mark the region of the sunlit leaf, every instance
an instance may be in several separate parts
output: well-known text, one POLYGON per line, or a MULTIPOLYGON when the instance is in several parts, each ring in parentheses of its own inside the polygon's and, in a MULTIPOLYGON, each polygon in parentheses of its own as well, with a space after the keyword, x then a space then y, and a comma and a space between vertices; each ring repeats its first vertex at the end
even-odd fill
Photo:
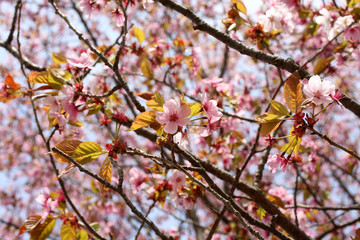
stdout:
POLYGON ((21 86, 20 84, 15 82, 11 75, 8 72, 5 78, 5 83, 7 86, 9 88, 13 90, 18 90, 22 87, 21 86))
POLYGON ((80 230, 76 233, 76 240, 88 240, 88 235, 85 230, 82 229, 80 230))
POLYGON ((303 100, 302 89, 302 85, 300 81, 300 76, 297 71, 288 77, 288 78, 285 83, 284 88, 284 95, 286 103, 289 108, 292 112, 297 113, 298 110, 303 100))
MULTIPOLYGON (((55 146, 57 148, 63 152, 70 156, 73 156, 74 150, 83 142, 79 140, 72 140, 68 139, 62 141, 55 146)), ((59 153, 52 152, 49 154, 52 154, 57 160, 58 161, 62 163, 66 163, 70 161, 65 157, 59 154, 59 153)))
POLYGON ((60 178, 64 175, 67 174, 73 170, 76 166, 75 164, 71 163, 70 162, 68 166, 67 164, 67 167, 59 173, 59 175, 55 178, 56 180, 60 178))
POLYGON ((99 223, 97 222, 92 222, 94 223, 90 223, 90 226, 97 232, 99 232, 101 229, 101 227, 99 223))
POLYGON ((335 57, 331 57, 327 58, 323 58, 318 60, 315 66, 313 71, 314 73, 314 75, 318 75, 324 71, 329 65, 331 62, 331 61, 335 59, 335 57))
POLYGON ((239 11, 245 14, 247 13, 247 10, 244 4, 241 0, 231 0, 232 5, 239 11))
POLYGON ((154 111, 147 111, 142 113, 141 113, 138 115, 137 116, 133 122, 129 130, 129 131, 133 131, 139 129, 143 127, 148 126, 153 123, 156 122, 156 112, 154 111))
POLYGON ((297 156, 299 152, 301 144, 302 138, 301 138, 296 135, 292 135, 291 133, 293 132, 294 128, 292 127, 290 131, 289 142, 282 147, 281 150, 283 152, 287 152, 285 153, 290 154, 294 153, 295 156, 297 156))
POLYGON ((67 59, 65 55, 61 53, 58 53, 52 52, 52 60, 54 63, 61 64, 65 64, 67 63, 67 59))
POLYGON ((285 209, 285 207, 284 203, 280 197, 273 195, 267 195, 266 198, 275 205, 284 209, 285 209))
POLYGON ((143 75, 149 79, 153 79, 154 77, 153 69, 152 69, 150 61, 147 57, 142 57, 142 61, 140 65, 140 68, 143 75))
POLYGON ((261 220, 265 217, 267 212, 266 211, 266 210, 261 207, 259 207, 256 211, 257 214, 260 220, 261 220))
POLYGON ((288 109, 282 104, 281 103, 274 100, 272 100, 270 104, 271 104, 270 111, 270 113, 273 113, 280 116, 288 116, 290 113, 288 109))
POLYGON ((30 233, 30 240, 45 240, 52 232, 55 225, 55 220, 57 220, 50 215, 49 215, 45 221, 41 224, 37 225, 30 233))
POLYGON ((155 91, 154 97, 155 101, 159 104, 159 106, 163 107, 163 106, 165 102, 165 101, 162 96, 158 91, 155 91))
POLYGON ((199 114, 202 112, 202 104, 200 103, 190 103, 192 104, 188 104, 188 106, 191 110, 191 113, 188 118, 190 118, 199 114))
POLYGON ((280 120, 281 121, 269 122, 261 124, 261 128, 260 133, 262 136, 266 136, 272 132, 273 131, 277 129, 282 121, 280 120))
POLYGON ((41 222, 42 218, 40 215, 32 215, 28 217, 27 217, 24 222, 22 226, 20 227, 19 232, 17 236, 19 236, 25 232, 33 230, 41 222))
POLYGON ((60 233, 61 240, 74 240, 76 236, 76 230, 73 226, 72 227, 70 222, 66 222, 68 223, 62 225, 60 233))
POLYGON ((154 95, 153 93, 149 92, 144 92, 140 93, 135 93, 136 95, 146 100, 151 100, 154 95))
POLYGON ((145 35, 143 31, 144 30, 139 29, 141 28, 133 27, 132 30, 133 28, 134 35, 141 44, 145 39, 145 35))
POLYGON ((347 0, 347 6, 351 8, 355 6, 357 3, 360 3, 360 0, 347 0))
MULTIPOLYGON (((111 161, 109 157, 107 157, 103 162, 100 169, 100 174, 98 175, 106 181, 110 183, 111 182, 111 178, 112 170, 111 161)), ((101 186, 101 191, 106 191, 109 189, 102 185, 101 186)))
POLYGON ((73 158, 81 164, 85 164, 90 162, 96 159, 102 154, 104 153, 104 152, 99 144, 94 142, 84 142, 80 144, 79 144, 77 148, 74 150, 73 154, 73 158))
POLYGON ((90 106, 88 111, 87 116, 89 116, 97 113, 101 110, 101 106, 97 104, 94 104, 90 106))

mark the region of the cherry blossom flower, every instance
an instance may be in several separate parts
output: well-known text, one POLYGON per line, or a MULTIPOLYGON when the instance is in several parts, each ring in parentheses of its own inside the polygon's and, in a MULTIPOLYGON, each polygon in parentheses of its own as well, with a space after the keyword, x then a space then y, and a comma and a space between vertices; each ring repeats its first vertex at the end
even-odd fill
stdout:
POLYGON ((282 169, 283 172, 285 172, 287 171, 287 167, 288 161, 284 156, 279 154, 275 154, 275 155, 270 156, 267 162, 267 164, 270 168, 270 171, 273 173, 275 173, 278 166, 282 169))
POLYGON ((322 15, 314 17, 314 20, 317 24, 322 25, 323 25, 323 30, 324 32, 328 32, 331 28, 331 21, 332 19, 329 11, 325 8, 324 8, 319 11, 319 13, 322 15))
POLYGON ((337 104, 343 108, 343 106, 341 102, 339 101, 346 96, 343 95, 345 94, 343 94, 337 89, 336 91, 330 94, 330 96, 337 104))
POLYGON ((267 10, 265 14, 266 15, 261 15, 259 18, 259 23, 265 26, 263 27, 264 32, 270 32, 273 30, 277 30, 275 31, 281 30, 287 33, 291 33, 294 29, 294 25, 292 21, 292 15, 288 10, 286 6, 287 5, 281 4, 280 3, 267 10))
POLYGON ((94 67, 90 66, 93 64, 93 60, 92 59, 88 53, 83 52, 83 53, 80 54, 80 56, 78 56, 75 54, 71 54, 67 59, 68 63, 72 66, 82 69, 91 69, 94 67))
POLYGON ((344 36, 344 37, 346 41, 351 41, 349 40, 353 41, 358 42, 360 41, 360 27, 358 26, 354 27, 352 27, 346 30, 344 36))
POLYGON ((189 138, 186 128, 185 130, 177 133, 173 136, 173 141, 177 144, 178 144, 181 149, 186 150, 188 149, 189 145, 189 138))
POLYGON ((61 90, 62 93, 66 95, 66 97, 60 101, 63 108, 69 115, 69 120, 76 123, 79 112, 74 102, 74 98, 75 94, 74 90, 71 86, 65 85, 64 85, 61 90))
POLYGON ((172 186, 172 190, 175 191, 185 185, 185 179, 186 175, 182 172, 177 170, 174 170, 173 174, 171 176, 168 181, 172 186))
POLYGON ((183 126, 187 125, 189 122, 189 120, 185 118, 188 117, 191 113, 191 111, 189 107, 185 105, 182 105, 178 102, 173 99, 169 99, 171 100, 165 102, 163 106, 164 112, 156 112, 156 120, 161 124, 165 124, 164 131, 167 133, 173 134, 177 131, 179 126, 183 126))
POLYGON ((123 26, 125 19, 125 18, 122 12, 121 12, 118 8, 114 10, 112 14, 115 18, 116 22, 116 26, 119 27, 123 26))
POLYGON ((334 26, 330 31, 328 36, 328 40, 330 40, 334 38, 337 35, 346 29, 346 27, 350 26, 354 21, 353 17, 350 15, 346 15, 348 16, 340 17, 335 21, 334 26))
POLYGON ((44 192, 43 194, 39 194, 35 200, 39 203, 41 204, 44 209, 44 211, 42 215, 42 222, 44 222, 50 213, 54 211, 57 207, 59 204, 59 200, 57 199, 53 201, 50 196, 50 192, 48 188, 46 188, 48 187, 44 188, 44 192))
POLYGON ((201 101, 204 110, 208 119, 212 119, 213 122, 215 122, 219 120, 222 116, 222 114, 219 110, 217 106, 217 102, 214 100, 207 100, 207 95, 205 92, 203 95, 202 93, 201 101))
POLYGON ((322 81, 320 77, 316 75, 310 78, 307 84, 305 84, 304 88, 304 92, 305 94, 309 99, 311 101, 316 105, 325 104, 325 105, 330 103, 333 101, 330 95, 331 94, 335 91, 335 86, 330 81, 326 80, 322 81))
POLYGON ((144 172, 138 170, 138 169, 134 167, 130 169, 129 172, 130 179, 129 180, 130 184, 134 187, 132 192, 135 193, 136 193, 144 188, 146 185, 147 178, 148 178, 144 172))

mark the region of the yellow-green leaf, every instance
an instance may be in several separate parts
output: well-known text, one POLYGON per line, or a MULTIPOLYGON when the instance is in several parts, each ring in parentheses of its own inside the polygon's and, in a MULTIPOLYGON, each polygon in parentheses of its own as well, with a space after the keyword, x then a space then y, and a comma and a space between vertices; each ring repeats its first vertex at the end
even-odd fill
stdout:
POLYGON ((101 229, 101 227, 99 223, 98 222, 94 222, 89 225, 97 232, 99 232, 101 229))
POLYGON ((148 126, 153 123, 156 122, 156 112, 154 111, 147 111, 142 113, 141 113, 138 115, 137 116, 133 122, 129 130, 129 131, 133 131, 139 129, 143 127, 148 126))
POLYGON ((261 221, 263 218, 264 217, 265 217, 267 212, 266 211, 266 210, 261 207, 259 207, 256 211, 257 214, 261 221))
POLYGON ((30 233, 30 240, 45 240, 51 233, 55 225, 55 220, 57 220, 50 215, 49 215, 45 221, 44 222, 44 223, 37 225, 35 229, 33 229, 30 233))
POLYGON ((85 230, 82 229, 78 231, 76 235, 76 240, 88 240, 88 235, 85 230))
POLYGON ((191 113, 188 118, 190 118, 199 114, 202 112, 202 104, 198 103, 190 103, 192 104, 188 104, 188 106, 191 110, 191 113))
POLYGON ((52 59, 54 63, 61 64, 65 64, 67 63, 67 59, 65 55, 61 53, 52 52, 52 59))
POLYGON ((328 67, 331 62, 331 61, 335 59, 335 57, 331 57, 327 58, 323 58, 318 60, 315 66, 313 71, 315 76, 316 75, 317 75, 321 73, 328 67))
POLYGON ((164 111, 162 106, 158 105, 160 104, 156 102, 155 99, 154 99, 147 101, 146 104, 148 107, 154 110, 163 112, 164 111))
POLYGON ((352 8, 353 7, 358 3, 360 3, 360 0, 347 0, 347 3, 348 7, 352 8))
POLYGON ((272 132, 273 131, 277 129, 282 121, 280 119, 279 121, 269 122, 261 124, 261 128, 260 133, 262 136, 266 136, 272 132))
POLYGON ((300 76, 297 71, 288 77, 288 78, 285 83, 284 88, 284 95, 286 103, 289 108, 292 112, 297 113, 298 110, 303 100, 302 89, 302 85, 300 81, 300 76))
POLYGON ((133 28, 134 35, 141 44, 145 39, 145 35, 143 31, 144 30, 139 29, 141 28, 133 27, 132 30, 133 28))
POLYGON ((247 13, 247 10, 243 2, 239 0, 231 0, 233 6, 239 11, 245 14, 247 13))
POLYGON ((97 113, 101 110, 101 106, 96 104, 95 104, 91 106, 90 106, 89 110, 87 114, 87 116, 89 116, 97 113))
POLYGON ((61 240, 74 240, 76 236, 76 229, 73 227, 72 227, 70 222, 66 222, 68 223, 62 225, 60 234, 61 240))
MULTIPOLYGON (((111 178, 112 170, 111 161, 109 157, 107 157, 103 162, 100 169, 100 174, 98 175, 106 181, 110 183, 111 182, 111 178)), ((101 186, 101 191, 106 191, 109 189, 102 185, 101 186)))
POLYGON ((94 142, 83 142, 75 149, 73 154, 73 158, 81 164, 85 164, 90 162, 98 158, 101 154, 105 153, 99 144, 94 142))
POLYGON ((266 198, 275 205, 284 209, 285 209, 285 207, 284 203, 280 197, 273 195, 267 195, 266 198))
POLYGON ((154 95, 154 99, 159 105, 159 106, 163 107, 163 106, 165 102, 165 101, 160 93, 156 90, 154 95))
MULTIPOLYGON (((79 140, 72 140, 68 139, 62 141, 55 146, 57 148, 63 152, 70 156, 73 156, 74 150, 83 142, 79 140)), ((52 154, 56 159, 58 161, 61 163, 66 163, 70 161, 65 157, 57 153, 52 152, 49 154, 52 154)))
POLYGON ((288 109, 282 104, 281 103, 274 100, 271 101, 270 113, 273 113, 280 116, 288 116, 290 113, 288 109))
POLYGON ((40 83, 49 84, 48 76, 48 72, 46 71, 42 71, 44 72, 31 72, 28 77, 30 83, 34 84, 36 83, 40 83))
POLYGON ((147 77, 149 79, 153 79, 154 75, 153 70, 151 66, 150 60, 147 57, 143 57, 142 60, 140 67, 141 71, 145 77, 147 77))
MULTIPOLYGON (((281 150, 282 152, 286 152, 288 154, 292 154, 293 152, 295 156, 297 156, 299 152, 302 139, 295 135, 290 135, 289 138, 289 142, 282 147, 281 150)), ((290 133, 292 133, 294 129, 293 126, 290 131, 290 133)))

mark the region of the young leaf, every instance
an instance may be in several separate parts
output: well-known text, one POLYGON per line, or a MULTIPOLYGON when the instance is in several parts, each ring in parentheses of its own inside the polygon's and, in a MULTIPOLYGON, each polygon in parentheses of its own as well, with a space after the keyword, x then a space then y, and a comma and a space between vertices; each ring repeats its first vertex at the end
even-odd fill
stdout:
POLYGON ((31 231, 37 227, 40 223, 42 219, 43 218, 39 215, 31 215, 25 220, 23 224, 20 228, 18 235, 19 236, 25 232, 30 231, 31 231))
POLYGON ((54 179, 56 180, 60 178, 64 175, 67 174, 73 170, 76 166, 75 164, 71 163, 69 163, 65 169, 60 172, 60 174, 54 179))
POLYGON ((260 133, 262 136, 266 136, 279 127, 279 126, 282 121, 283 120, 279 120, 279 121, 263 123, 261 128, 260 133))
POLYGON ((155 99, 154 97, 155 101, 159 104, 159 106, 163 107, 163 106, 165 102, 165 101, 162 96, 158 91, 155 91, 155 95, 154 93, 155 99))
POLYGON ((148 126, 153 123, 156 122, 156 112, 154 111, 147 111, 142 113, 141 113, 138 115, 137 116, 133 122, 129 130, 129 131, 133 131, 139 129, 143 127, 148 126))
POLYGON ((74 150, 73 154, 73 158, 81 164, 85 164, 90 162, 98 158, 100 155, 104 153, 104 152, 99 144, 94 142, 83 142, 74 150))
POLYGON ((131 28, 133 29, 134 35, 141 44, 145 39, 145 35, 143 31, 139 28, 135 27, 131 28))
MULTIPOLYGON (((107 157, 103 162, 100 169, 100 174, 98 175, 106 181, 110 183, 111 182, 111 178, 112 170, 111 161, 109 157, 107 157)), ((101 192, 106 191, 109 189, 104 186, 105 185, 101 185, 101 192)))
POLYGON ((144 92, 140 93, 135 93, 136 95, 146 100, 151 100, 154 95, 153 93, 149 92, 144 92))
POLYGON ((271 101, 270 113, 273 113, 280 116, 288 116, 290 113, 288 109, 282 104, 281 103, 274 100, 271 101))
POLYGON ((154 77, 153 69, 152 69, 150 61, 147 57, 142 57, 142 61, 140 65, 141 73, 142 71, 143 75, 149 79, 153 79, 154 77))
MULTIPOLYGON (((281 150, 282 152, 286 152, 288 154, 294 153, 295 156, 297 156, 299 152, 300 148, 300 143, 301 145, 302 138, 301 138, 296 135, 291 135, 289 137, 289 142, 282 147, 281 150)), ((290 134, 292 133, 294 129, 293 126, 290 130, 290 134)))
POLYGON ((245 14, 247 13, 247 10, 243 2, 239 0, 231 0, 232 5, 239 11, 245 14))
POLYGON ((76 240, 88 240, 88 235, 85 230, 82 229, 80 230, 76 233, 76 240))
POLYGON ((284 209, 285 209, 285 207, 284 203, 280 197, 273 195, 267 195, 266 198, 275 205, 284 209))
POLYGON ((72 227, 70 222, 66 222, 68 223, 62 225, 60 234, 61 240, 74 240, 76 236, 76 229, 73 227, 72 227))
POLYGON ((288 77, 288 78, 285 83, 284 88, 284 95, 286 103, 291 112, 297 113, 298 110, 303 100, 302 89, 302 85, 300 81, 300 76, 298 72, 297 71, 288 77))
MULTIPOLYGON (((55 146, 57 148, 65 153, 70 156, 73 156, 74 150, 83 142, 79 140, 73 140, 67 139, 69 140, 64 140, 59 143, 55 146)), ((70 161, 65 157, 57 153, 51 152, 50 154, 54 156, 60 163, 66 163, 70 161)))
POLYGON ((324 71, 329 65, 331 62, 331 61, 335 59, 335 57, 331 57, 327 58, 323 58, 318 60, 315 66, 313 71, 314 73, 314 75, 318 75, 324 71))
POLYGON ((40 224, 34 229, 30 232, 31 240, 45 240, 52 232, 55 225, 55 221, 56 219, 49 215, 45 221, 43 222, 45 223, 40 224))
POLYGON ((18 90, 22 87, 21 86, 20 84, 15 82, 12 77, 8 72, 5 78, 5 83, 7 86, 8 87, 13 90, 18 90))
POLYGON ((202 112, 202 104, 198 103, 190 103, 192 104, 187 104, 191 110, 191 113, 188 118, 190 118, 199 114, 202 112))
POLYGON ((66 56, 61 53, 58 53, 52 52, 52 61, 57 64, 66 64, 67 62, 67 60, 66 56))

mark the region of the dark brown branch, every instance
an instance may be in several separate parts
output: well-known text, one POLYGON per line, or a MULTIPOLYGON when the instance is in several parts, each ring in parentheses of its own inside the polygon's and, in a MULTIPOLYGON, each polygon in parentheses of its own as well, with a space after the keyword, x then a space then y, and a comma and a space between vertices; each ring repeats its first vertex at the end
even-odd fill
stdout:
POLYGON ((13 39, 14 31, 15 31, 16 23, 17 19, 18 11, 21 6, 22 1, 20 0, 18 0, 15 7, 14 14, 12 21, 11 27, 9 33, 7 40, 6 39, 5 43, 10 45, 13 39))

